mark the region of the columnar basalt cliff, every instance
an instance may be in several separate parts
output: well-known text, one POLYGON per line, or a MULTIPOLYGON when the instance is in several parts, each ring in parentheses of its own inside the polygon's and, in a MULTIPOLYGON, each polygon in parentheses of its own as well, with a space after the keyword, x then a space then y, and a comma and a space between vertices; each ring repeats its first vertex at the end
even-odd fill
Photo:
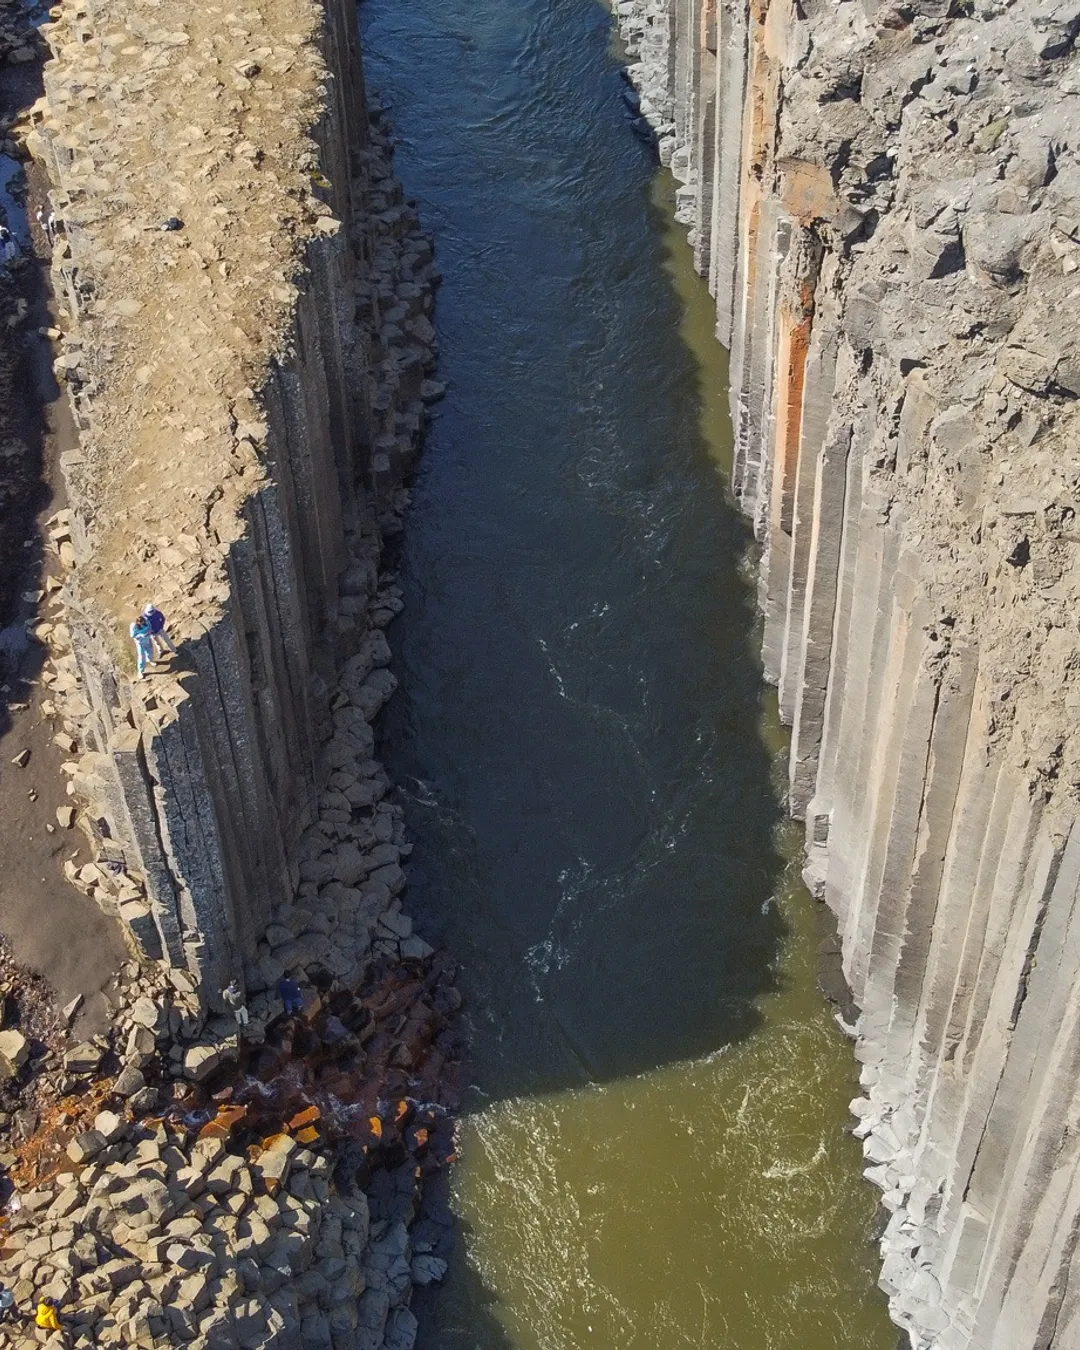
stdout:
POLYGON ((425 371, 433 361, 430 246, 369 142, 354 5, 278 0, 266 7, 64 5, 46 31, 53 53, 29 143, 50 171, 59 234, 54 269, 65 332, 61 366, 76 407, 81 441, 61 457, 71 504, 51 533, 70 572, 64 621, 51 634, 54 646, 68 646, 53 687, 78 725, 72 784, 101 864, 82 880, 118 912, 144 954, 190 970, 214 989, 248 959, 274 911, 294 898, 312 848, 298 845, 331 791, 347 788, 354 805, 373 806, 382 794, 374 765, 363 783, 343 782, 344 770, 371 761, 371 734, 361 713, 342 706, 335 674, 352 657, 359 682, 388 659, 366 624, 369 611, 384 623, 401 601, 378 590, 382 530, 397 527, 400 485, 420 443, 425 371), (149 599, 167 611, 183 660, 136 683, 127 625, 149 599))
MULTIPOLYGON (((391 138, 377 101, 364 96, 354 0, 273 0, 234 9, 157 0, 60 5, 45 31, 52 55, 26 141, 51 179, 60 376, 68 383, 79 439, 59 456, 69 505, 52 517, 48 536, 58 557, 35 631, 50 647, 41 712, 67 756, 70 802, 56 816, 84 832, 94 861, 66 866, 70 879, 121 920, 133 956, 111 984, 111 1029, 74 1046, 22 989, 17 1027, 1 1031, 0 1274, 22 1310, 42 1296, 60 1301, 70 1345, 411 1349, 417 1333, 411 1289, 442 1278, 449 1218, 421 1212, 424 1179, 452 1158, 459 1071, 452 964, 414 933, 401 902, 410 843, 375 750, 374 718, 396 688, 384 629, 403 605, 392 576, 380 570, 383 537, 398 530, 429 401, 436 400, 433 250, 391 169, 391 138), (138 680, 127 627, 148 600, 165 610, 179 651, 138 680)), ((0 1347, 24 1343, 9 1317, 0 1347)))
POLYGON ((857 1049, 866 1097, 853 1102, 871 1176, 891 1214, 882 1243, 882 1283, 914 1346, 951 1350, 1060 1350, 1080 1344, 1080 1026, 1080 877, 1077 605, 1080 486, 1080 365, 1074 316, 1080 288, 1080 72, 1075 54, 1080 4, 1046 0, 625 0, 616 7, 644 114, 679 182, 679 211, 717 301, 719 339, 731 347, 736 462, 733 488, 760 538, 764 665, 791 728, 790 808, 807 826, 807 881, 835 912, 859 1015, 857 1049))

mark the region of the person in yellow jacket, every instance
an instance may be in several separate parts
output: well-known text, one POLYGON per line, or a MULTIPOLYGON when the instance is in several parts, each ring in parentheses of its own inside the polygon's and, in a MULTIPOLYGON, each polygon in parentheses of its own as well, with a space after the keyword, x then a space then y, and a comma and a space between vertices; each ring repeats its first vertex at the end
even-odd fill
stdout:
POLYGON ((48 1297, 42 1297, 38 1303, 35 1321, 36 1327, 50 1331, 61 1331, 62 1327, 58 1314, 56 1301, 48 1297))

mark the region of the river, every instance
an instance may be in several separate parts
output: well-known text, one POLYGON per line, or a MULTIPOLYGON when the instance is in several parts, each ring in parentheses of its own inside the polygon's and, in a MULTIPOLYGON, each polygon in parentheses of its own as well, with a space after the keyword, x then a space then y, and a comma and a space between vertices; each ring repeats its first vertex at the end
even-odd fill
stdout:
POLYGON ((725 354, 713 337, 713 307, 671 215, 672 185, 630 131, 608 13, 594 0, 364 0, 361 17, 369 83, 383 95, 398 138, 397 169, 435 237, 444 279, 436 318, 449 394, 435 416, 397 564, 409 607, 392 632, 402 686, 381 727, 387 764, 402 789, 415 844, 409 902, 424 932, 460 957, 471 1044, 470 1087, 452 1188, 459 1235, 446 1287, 425 1307, 420 1344, 427 1350, 893 1350, 897 1339, 875 1286, 874 1194, 862 1179, 860 1146, 843 1131, 857 1083, 853 1058, 815 987, 817 915, 798 879, 798 836, 780 812, 784 736, 759 670, 750 532, 726 493, 730 456, 725 354))

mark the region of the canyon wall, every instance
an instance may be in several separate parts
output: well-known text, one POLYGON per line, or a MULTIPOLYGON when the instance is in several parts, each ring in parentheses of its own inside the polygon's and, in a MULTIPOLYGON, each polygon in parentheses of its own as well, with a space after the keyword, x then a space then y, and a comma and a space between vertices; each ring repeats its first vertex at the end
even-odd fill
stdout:
MULTIPOLYGON (((53 271, 63 333, 58 369, 70 388, 80 439, 59 456, 70 505, 56 517, 50 536, 64 563, 63 622, 45 626, 58 661, 49 679, 70 733, 73 796, 96 861, 68 874, 123 920, 130 939, 144 954, 190 970, 213 991, 255 957, 257 940, 276 910, 292 902, 301 876, 298 843, 317 817, 330 775, 370 749, 367 728, 352 738, 333 699, 341 663, 371 645, 366 616, 379 602, 378 564, 384 528, 396 528, 401 483, 420 444, 423 370, 433 361, 429 321, 431 251, 397 185, 369 146, 355 4, 289 0, 232 10, 91 2, 62 8, 45 30, 53 55, 28 141, 50 174, 56 231, 53 271), (182 657, 136 681, 127 626, 148 600, 165 610, 182 657)), ((355 790, 370 806, 377 791, 370 783, 355 790)))
MULTIPOLYGON (((1080 874, 1077 614, 1080 360, 1073 334, 1080 262, 1079 0, 623 0, 615 5, 645 117, 679 182, 677 210, 717 301, 717 337, 732 349, 733 489, 760 539, 764 663, 791 728, 790 809, 807 824, 807 881, 836 914, 855 1000, 863 1087, 856 1129, 889 1214, 881 1271, 893 1314, 920 1350, 1069 1350, 1080 1343, 1080 874)), ((123 919, 133 944, 217 989, 241 965, 266 990, 287 963, 259 941, 272 915, 371 873, 349 839, 331 864, 324 841, 386 790, 371 753, 366 685, 350 711, 334 683, 343 662, 375 665, 365 616, 393 611, 377 565, 422 428, 423 377, 434 347, 422 284, 431 259, 409 207, 370 156, 352 1, 273 0, 234 9, 92 0, 60 8, 30 145, 49 169, 59 232, 54 267, 64 336, 58 365, 72 392, 81 437, 60 456, 70 500, 50 534, 67 572, 50 684, 70 730, 72 796, 96 858, 74 878, 123 919), (167 611, 183 659, 146 682, 135 681, 126 626, 148 599, 167 611)), ((388 871, 381 905, 404 880, 381 853, 388 871)))
POLYGON ((1077 302, 1080 265, 1080 72, 1075 51, 1080 5, 1057 0, 625 0, 616 7, 642 109, 678 182, 678 210, 717 302, 717 337, 731 349, 735 494, 760 540, 764 664, 791 729, 790 810, 807 824, 807 882, 837 915, 846 973, 860 1009, 857 1044, 865 1096, 854 1103, 868 1168, 888 1211, 881 1278, 894 1316, 920 1350, 1063 1350, 1080 1345, 1080 905, 1077 604, 1080 582, 1077 302))

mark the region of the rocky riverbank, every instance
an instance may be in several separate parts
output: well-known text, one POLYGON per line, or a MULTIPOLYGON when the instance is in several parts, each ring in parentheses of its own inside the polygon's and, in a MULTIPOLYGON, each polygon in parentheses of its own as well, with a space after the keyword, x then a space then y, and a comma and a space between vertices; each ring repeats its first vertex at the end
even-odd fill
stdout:
MULTIPOLYGON (((0 1244, 0 1273, 24 1312, 42 1295, 58 1299, 74 1346, 143 1346, 186 1343, 196 1347, 411 1347, 417 1326, 408 1306, 413 1286, 442 1278, 449 1222, 421 1214, 423 1180, 453 1157, 453 1109, 457 1103, 456 1037, 451 1022, 458 1003, 446 961, 383 957, 356 990, 326 980, 299 1017, 280 1014, 248 1027, 238 1042, 227 1019, 207 1019, 181 976, 131 978, 113 1036, 75 1047, 63 1057, 68 1089, 20 1152, 0 1244)), ((0 1331, 0 1345, 21 1345, 18 1324, 0 1331)))
MULTIPOLYGON (((409 1350, 417 1330, 409 1305, 412 1286, 440 1279, 449 1222, 421 1211, 423 1178, 451 1161, 460 1071, 453 966, 416 935, 401 903, 409 845, 387 775, 375 755, 374 720, 396 687, 384 630, 403 605, 392 575, 380 570, 383 540, 400 529, 408 495, 401 485, 419 453, 428 405, 441 397, 431 316, 438 275, 431 246, 392 172, 390 132, 376 99, 369 99, 367 144, 355 154, 354 194, 364 233, 353 333, 376 421, 369 483, 344 531, 345 559, 333 622, 339 648, 350 653, 326 699, 316 816, 291 852, 295 893, 267 915, 236 969, 251 1020, 240 1036, 215 991, 166 959, 141 873, 108 829, 91 694, 72 639, 72 613, 80 607, 72 576, 49 590, 35 634, 50 651, 42 682, 70 786, 54 828, 84 835, 89 861, 67 860, 67 878, 125 924, 134 952, 111 991, 115 1022, 108 1032, 75 1044, 67 1029, 78 1008, 47 1025, 33 1015, 29 988, 14 989, 7 1028, 0 1032, 0 1070, 6 1079, 5 1212, 0 1225, 0 1272, 24 1313, 42 1293, 57 1298, 75 1346, 311 1347, 409 1350), (284 1016, 275 988, 286 973, 301 982, 307 998, 301 1016, 284 1016)), ((129 724, 154 722, 185 697, 187 660, 181 655, 123 694, 129 724)), ((71 511, 50 521, 49 541, 62 570, 76 567, 71 511)), ((78 375, 82 344, 74 332, 66 343, 77 402, 89 392, 78 375)), ((0 1329, 0 1345, 17 1345, 35 1333, 15 1325, 0 1329)))

